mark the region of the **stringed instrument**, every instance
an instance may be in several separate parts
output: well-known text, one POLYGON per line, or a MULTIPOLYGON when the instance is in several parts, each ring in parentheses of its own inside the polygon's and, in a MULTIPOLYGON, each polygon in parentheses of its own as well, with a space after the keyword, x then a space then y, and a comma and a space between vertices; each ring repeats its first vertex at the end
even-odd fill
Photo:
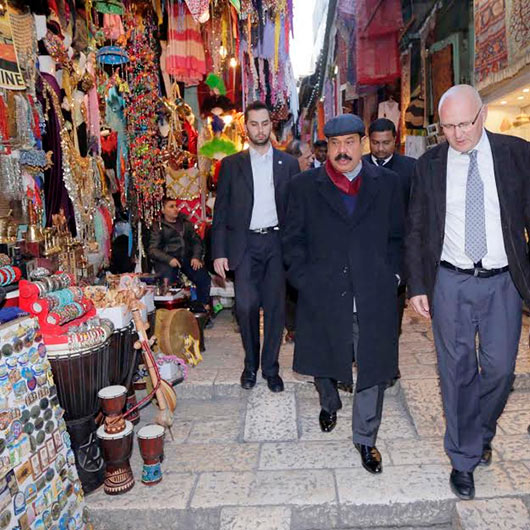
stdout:
POLYGON ((158 404, 159 411, 155 417, 155 423, 169 429, 172 438, 171 427, 173 423, 173 414, 176 407, 176 395, 174 389, 168 382, 161 378, 157 366, 146 331, 150 325, 142 319, 139 308, 136 307, 132 309, 133 320, 140 340, 133 346, 137 349, 141 348, 145 365, 148 371, 153 387, 158 404))

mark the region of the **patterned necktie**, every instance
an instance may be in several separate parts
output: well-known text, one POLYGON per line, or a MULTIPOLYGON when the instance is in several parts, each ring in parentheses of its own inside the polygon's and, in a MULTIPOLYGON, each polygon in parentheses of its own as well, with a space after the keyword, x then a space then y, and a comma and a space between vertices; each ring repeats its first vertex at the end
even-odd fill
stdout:
POLYGON ((386 160, 384 159, 377 158, 376 161, 377 159, 377 164, 380 166, 384 166, 386 160))
POLYGON ((486 227, 485 222, 484 193, 484 186, 479 171, 477 161, 477 149, 466 153, 470 158, 467 180, 466 193, 465 218, 465 253, 474 263, 478 263, 487 253, 486 227))

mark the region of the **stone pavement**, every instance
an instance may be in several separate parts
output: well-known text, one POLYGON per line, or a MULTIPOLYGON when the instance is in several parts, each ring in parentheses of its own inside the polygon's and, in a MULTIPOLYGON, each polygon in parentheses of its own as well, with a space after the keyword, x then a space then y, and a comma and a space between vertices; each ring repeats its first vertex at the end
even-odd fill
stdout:
MULTIPOLYGON (((173 429, 175 440, 166 435, 162 483, 150 488, 141 484, 141 458, 135 441, 131 464, 138 484, 129 493, 116 497, 107 496, 101 490, 86 497, 96 529, 273 530, 419 529, 458 530, 530 529, 530 440, 526 430, 530 420, 530 354, 528 346, 529 319, 525 318, 517 369, 517 379, 494 441, 493 465, 478 469, 475 474, 477 501, 457 503, 448 486, 450 465, 442 449, 443 419, 432 338, 428 323, 406 310, 400 346, 401 381, 386 393, 382 425, 377 444, 383 456, 383 474, 375 477, 364 470, 351 441, 351 394, 342 393, 343 408, 338 414, 338 425, 332 433, 321 433, 318 423, 319 404, 314 386, 305 378, 291 372, 293 346, 282 346, 280 364, 287 390, 280 394, 271 394, 262 380, 249 392, 238 386, 243 356, 239 335, 234 332, 230 314, 226 310, 217 318, 214 328, 207 331, 205 361, 191 371, 187 381, 175 387, 179 398, 173 429)), ((142 411, 142 425, 154 417, 152 405, 142 411)))

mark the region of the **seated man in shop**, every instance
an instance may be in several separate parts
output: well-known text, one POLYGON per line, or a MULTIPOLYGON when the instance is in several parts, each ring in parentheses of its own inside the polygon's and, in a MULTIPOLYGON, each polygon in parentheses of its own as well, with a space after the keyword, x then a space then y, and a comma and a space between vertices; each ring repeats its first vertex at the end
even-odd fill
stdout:
POLYGON ((180 270, 189 280, 195 284, 197 293, 197 305, 209 311, 209 297, 211 281, 202 261, 203 249, 202 241, 195 231, 194 227, 184 214, 178 212, 176 199, 163 198, 162 217, 160 224, 155 224, 151 230, 149 247, 148 251, 150 259, 154 262, 155 271, 161 277, 168 280, 169 284, 176 283, 180 270))

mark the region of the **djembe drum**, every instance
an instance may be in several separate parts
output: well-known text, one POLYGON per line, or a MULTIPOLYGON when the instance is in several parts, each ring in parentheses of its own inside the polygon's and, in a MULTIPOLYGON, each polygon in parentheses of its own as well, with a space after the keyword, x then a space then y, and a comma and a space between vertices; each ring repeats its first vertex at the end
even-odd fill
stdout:
POLYGON ((110 339, 109 379, 110 385, 121 385, 128 387, 131 381, 137 358, 137 353, 133 346, 133 324, 131 323, 123 328, 115 330, 110 339))
POLYGON ((97 347, 73 353, 63 351, 49 347, 47 353, 57 389, 59 402, 65 413, 65 421, 71 440, 79 476, 85 493, 89 493, 101 485, 104 479, 104 463, 96 434, 97 426, 95 422, 95 418, 99 410, 98 390, 108 385, 109 349, 109 339, 101 345, 97 347))
POLYGON ((164 427, 154 424, 142 427, 137 434, 139 449, 144 462, 142 474, 142 483, 150 486, 158 483, 162 480, 161 459, 163 455, 163 451, 165 431, 164 427))
POLYGON ((106 433, 104 424, 97 429, 97 437, 99 438, 105 463, 104 492, 110 495, 116 495, 124 493, 128 491, 133 487, 135 483, 129 460, 132 453, 133 441, 133 426, 131 422, 125 420, 125 428, 121 432, 113 433, 106 433))
POLYGON ((121 385, 112 385, 101 389, 98 393, 102 411, 105 416, 105 430, 110 434, 120 432, 124 429, 125 421, 122 416, 127 397, 127 388, 121 385))

